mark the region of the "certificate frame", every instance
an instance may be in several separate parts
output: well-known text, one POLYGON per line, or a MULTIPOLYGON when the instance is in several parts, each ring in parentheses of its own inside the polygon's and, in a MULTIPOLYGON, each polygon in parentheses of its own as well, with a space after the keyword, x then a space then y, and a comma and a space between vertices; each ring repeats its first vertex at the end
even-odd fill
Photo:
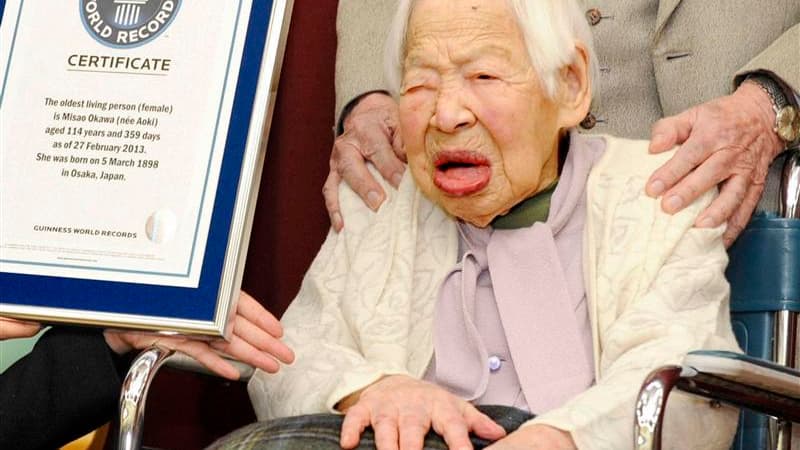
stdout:
MULTIPOLYGON (((230 114, 211 215, 197 287, 169 286, 144 283, 22 273, 0 269, 0 315, 50 324, 62 323, 213 337, 229 337, 232 331, 231 320, 238 298, 275 100, 294 0, 238 0, 249 5, 249 17, 236 17, 248 21, 230 114)), ((17 17, 9 19, 18 21, 25 4, 36 0, 20 0, 17 17)), ((5 85, 6 73, 4 77, 0 99, 2 109, 4 91, 15 87, 5 85)), ((0 6, 0 16, 6 21, 7 4, 3 2, 0 6)), ((13 43, 7 67, 12 64, 13 43)))

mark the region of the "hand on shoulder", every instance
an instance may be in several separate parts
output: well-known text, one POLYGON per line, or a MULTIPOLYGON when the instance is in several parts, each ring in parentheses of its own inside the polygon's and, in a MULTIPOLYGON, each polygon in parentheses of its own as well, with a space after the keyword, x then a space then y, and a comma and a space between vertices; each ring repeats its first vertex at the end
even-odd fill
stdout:
POLYGON ((339 185, 344 180, 372 210, 377 210, 386 197, 385 192, 368 170, 367 163, 372 163, 381 175, 397 188, 405 169, 404 163, 405 157, 401 140, 398 131, 398 106, 394 99, 384 93, 369 93, 360 98, 344 120, 344 133, 337 137, 334 143, 330 158, 330 171, 323 188, 325 202, 333 228, 340 232, 344 225, 339 202, 339 185))
POLYGON ((657 154, 680 144, 679 149, 671 159, 654 173, 648 182, 647 194, 654 197, 662 196, 661 204, 664 211, 673 214, 683 209, 701 195, 719 184, 721 188, 719 197, 699 215, 694 225, 705 228, 713 228, 727 222, 728 226, 723 238, 726 246, 730 245, 746 225, 761 196, 770 164, 783 146, 773 127, 775 116, 769 97, 763 90, 749 82, 744 82, 733 94, 706 102, 674 116, 662 119, 653 126, 650 151, 657 154))

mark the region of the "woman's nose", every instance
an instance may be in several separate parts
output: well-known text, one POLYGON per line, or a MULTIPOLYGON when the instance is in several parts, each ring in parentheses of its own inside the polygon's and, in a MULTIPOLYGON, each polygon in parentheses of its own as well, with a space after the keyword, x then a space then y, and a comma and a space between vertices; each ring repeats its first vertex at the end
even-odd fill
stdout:
POLYGON ((471 110, 465 104, 463 91, 457 88, 442 89, 438 95, 436 107, 433 115, 431 118, 431 125, 446 133, 452 133, 460 129, 471 126, 475 122, 475 117, 471 110))

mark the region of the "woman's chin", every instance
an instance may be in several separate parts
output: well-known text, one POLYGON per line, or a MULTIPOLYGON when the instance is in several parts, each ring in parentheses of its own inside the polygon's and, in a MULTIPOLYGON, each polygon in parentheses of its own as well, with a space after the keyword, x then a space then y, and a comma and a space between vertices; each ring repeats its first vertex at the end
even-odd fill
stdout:
POLYGON ((481 228, 485 228, 490 225, 493 220, 495 216, 492 216, 488 218, 467 218, 459 217, 462 221, 470 224, 476 227, 481 228))
POLYGON ((488 226, 498 217, 507 214, 516 202, 502 195, 498 196, 496 190, 484 189, 476 194, 461 197, 449 196, 440 190, 437 197, 434 201, 450 215, 462 221, 483 229, 488 226))
POLYGON ((484 228, 490 225, 497 216, 501 215, 501 211, 489 211, 477 207, 480 201, 478 199, 461 197, 460 199, 446 198, 439 202, 441 207, 451 215, 460 220, 480 228, 484 228))

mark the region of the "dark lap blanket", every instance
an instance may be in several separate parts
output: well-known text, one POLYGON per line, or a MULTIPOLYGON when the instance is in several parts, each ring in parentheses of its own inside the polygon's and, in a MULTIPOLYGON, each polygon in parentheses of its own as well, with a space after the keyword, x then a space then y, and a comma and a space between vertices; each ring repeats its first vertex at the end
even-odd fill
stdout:
MULTIPOLYGON (((235 431, 213 443, 208 450, 327 450, 340 449, 339 442, 340 431, 344 416, 332 414, 315 414, 285 418, 255 423, 235 431)), ((479 406, 478 409, 502 426, 509 433, 515 430, 523 423, 533 418, 531 414, 515 408, 503 406, 479 406)), ((448 450, 442 437, 430 430, 425 439, 424 450, 448 450)), ((362 434, 358 450, 366 450, 375 449, 374 432, 369 426, 362 434)), ((492 443, 472 435, 470 435, 475 450, 482 449, 492 443)))

